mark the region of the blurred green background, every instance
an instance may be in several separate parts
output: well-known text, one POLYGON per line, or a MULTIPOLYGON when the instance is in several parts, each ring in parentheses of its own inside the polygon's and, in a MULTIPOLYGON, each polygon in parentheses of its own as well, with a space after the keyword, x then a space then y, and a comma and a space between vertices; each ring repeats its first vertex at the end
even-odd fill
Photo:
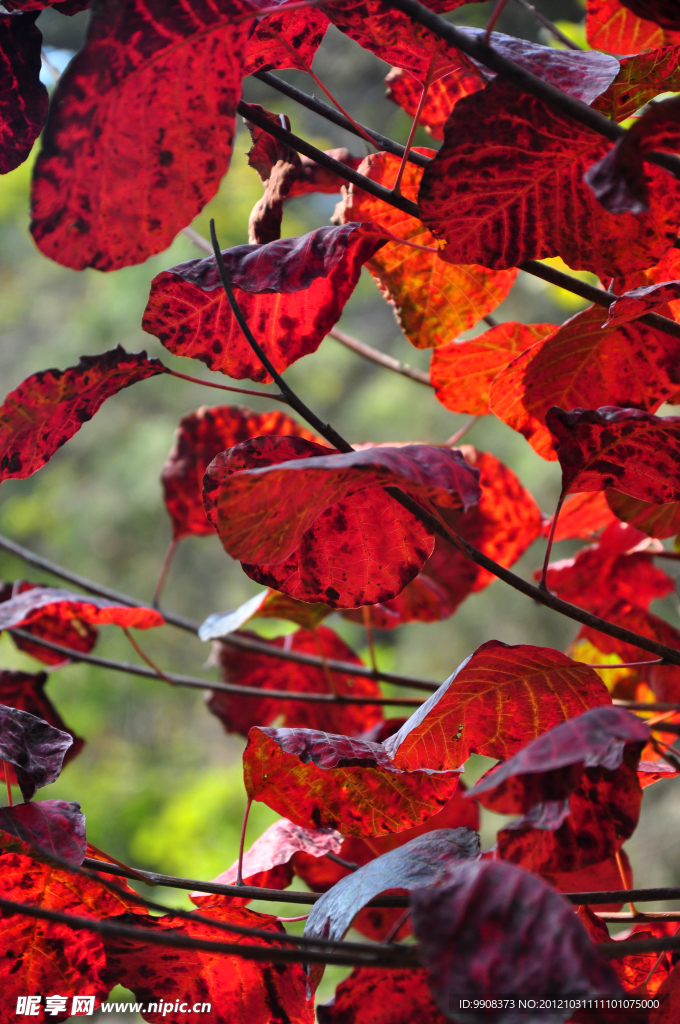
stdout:
MULTIPOLYGON (((47 691, 69 726, 88 741, 83 752, 44 795, 79 800, 86 815, 89 840, 116 857, 140 867, 197 878, 211 878, 234 862, 245 801, 240 758, 245 741, 227 734, 205 708, 201 693, 75 664, 52 673, 47 691)), ((171 532, 158 478, 180 417, 202 404, 221 404, 220 394, 168 377, 152 379, 118 394, 32 479, 6 482, 0 494, 0 532, 84 575, 149 601, 171 532)), ((0 370, 3 395, 36 370, 73 365, 81 354, 102 352, 120 343, 130 350, 144 349, 183 372, 207 378, 204 365, 173 357, 139 327, 151 279, 164 268, 201 255, 183 235, 168 250, 141 265, 105 275, 94 271, 76 273, 50 262, 36 250, 28 233, 30 161, 0 181, 0 370)), ((328 337, 317 352, 293 365, 286 377, 304 399, 351 440, 444 442, 467 418, 445 411, 428 388, 366 362, 328 337)), ((392 633, 378 633, 378 658, 383 668, 442 680, 481 643, 491 638, 565 648, 577 627, 498 583, 469 598, 452 619, 433 625, 408 625, 392 633)), ((235 607, 260 590, 224 552, 216 537, 183 540, 175 557, 163 598, 164 606, 197 619, 235 607)), ((331 28, 314 64, 316 72, 356 118, 403 142, 410 120, 384 97, 386 65, 331 28)), ((641 828, 628 846, 638 884, 680 884, 680 807, 669 782, 647 789, 641 828)), ((552 513, 559 489, 559 466, 539 459, 523 438, 489 415, 476 423, 464 440, 495 454, 514 470, 545 512, 552 513)), ((222 246, 246 242, 248 214, 263 191, 257 174, 247 166, 248 133, 240 126, 231 168, 217 197, 193 224, 205 236, 213 215, 222 246)), ((430 354, 410 347, 366 271, 339 325, 364 341, 425 370, 430 354)), ((584 303, 521 273, 509 299, 493 314, 497 319, 561 323, 584 303)), ((245 82, 245 98, 290 115, 293 129, 322 148, 343 145, 362 155, 365 143, 295 106, 254 79, 245 82)), ((199 675, 210 650, 188 634, 168 627, 137 636, 151 657, 168 670, 199 675)), ((62 65, 80 44, 88 16, 68 19, 48 9, 39 20, 52 61, 62 65)), ((287 204, 282 234, 296 235, 328 222, 339 196, 307 196, 287 204)), ((544 32, 517 3, 507 5, 499 29, 547 43, 544 32)), ((538 7, 582 39, 580 3, 544 0, 538 7)), ((102 630, 98 654, 129 660, 136 658, 122 634, 108 626, 102 630)), ((39 666, 0 636, 0 665, 36 671, 39 666)), ((51 580, 0 551, 0 577, 51 580)), ((364 630, 334 615, 328 623, 365 657, 364 630)), ((453 13, 454 21, 484 26, 491 4, 471 4, 453 13)), ((256 803, 247 829, 250 842, 278 816, 256 803)), ((542 562, 543 542, 537 542, 516 568, 526 576, 542 562)), ((192 906, 179 890, 154 890, 154 898, 170 905, 192 906)), ((499 819, 485 812, 482 843, 492 845, 499 819)), ((281 74, 309 92, 318 91, 302 72, 281 74)), ((340 972, 329 969, 319 997, 328 999, 340 972)), ((675 596, 653 609, 677 622, 675 596)), ((571 555, 577 544, 557 545, 556 557, 571 555)), ((483 770, 479 759, 467 767, 472 780, 483 770)), ((262 411, 274 405, 253 397, 250 407, 262 411)), ((417 143, 432 146, 432 139, 419 129, 417 143)))

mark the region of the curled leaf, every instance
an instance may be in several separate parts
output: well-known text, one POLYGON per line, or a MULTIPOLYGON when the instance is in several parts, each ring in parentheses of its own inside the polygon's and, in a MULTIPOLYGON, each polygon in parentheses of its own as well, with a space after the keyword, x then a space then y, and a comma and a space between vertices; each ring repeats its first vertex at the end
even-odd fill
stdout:
POLYGON ((0 849, 12 852, 23 852, 23 843, 39 848, 40 854, 52 854, 76 868, 81 866, 86 854, 85 819, 77 802, 68 802, 61 800, 47 800, 0 808, 0 849))
POLYGON ((26 712, 46 722, 62 733, 67 733, 71 735, 73 742, 66 752, 64 759, 65 764, 80 753, 84 745, 84 741, 68 728, 44 691, 48 677, 45 672, 31 673, 2 669, 0 673, 0 704, 26 712))
POLYGON ((0 705, 0 759, 13 765, 24 800, 29 801, 36 790, 55 781, 61 773, 65 754, 73 742, 73 737, 31 714, 15 708, 0 705))
POLYGON ((146 629, 163 625, 165 620, 157 610, 141 606, 121 605, 104 598, 78 594, 52 587, 35 586, 0 604, 0 630, 19 628, 31 624, 37 620, 41 625, 53 620, 58 624, 65 621, 79 620, 92 625, 114 624, 126 628, 146 629))

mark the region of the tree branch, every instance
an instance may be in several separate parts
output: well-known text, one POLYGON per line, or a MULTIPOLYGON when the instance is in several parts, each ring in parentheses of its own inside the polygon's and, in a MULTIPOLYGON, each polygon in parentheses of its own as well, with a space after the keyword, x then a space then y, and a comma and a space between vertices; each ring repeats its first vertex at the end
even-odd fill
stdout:
POLYGON ((428 373, 401 362, 393 357, 374 348, 346 333, 337 327, 333 327, 328 333, 329 336, 363 357, 381 366, 391 370, 427 386, 433 387, 428 373))
MULTIPOLYGON (((110 670, 153 679, 161 679, 177 686, 228 693, 243 697, 254 697, 258 699, 290 700, 295 701, 336 705, 368 705, 418 707, 423 703, 417 698, 352 696, 337 695, 326 693, 303 693, 292 691, 266 690, 166 672, 160 673, 149 667, 118 661, 80 652, 64 647, 20 629, 10 629, 10 634, 52 650, 75 662, 82 662, 110 670)), ((362 674, 350 663, 326 661, 331 671, 339 671, 333 665, 344 665, 342 672, 365 676, 381 675, 368 669, 362 674)), ((312 667, 323 668, 321 659, 307 656, 312 662, 312 667)), ((254 653, 271 653, 271 649, 260 650, 268 645, 260 644, 254 653)), ((428 689, 431 693, 437 688, 435 684, 429 684, 428 689)))
MULTIPOLYGON (((263 71, 257 71, 252 76, 297 102, 302 106, 332 122, 355 135, 361 137, 355 126, 346 118, 332 107, 324 102, 307 94, 269 72, 263 71)), ((359 123, 359 127, 383 150, 397 156, 404 157, 405 147, 389 138, 359 123)), ((430 158, 412 151, 408 155, 408 160, 424 168, 430 162, 430 158)))

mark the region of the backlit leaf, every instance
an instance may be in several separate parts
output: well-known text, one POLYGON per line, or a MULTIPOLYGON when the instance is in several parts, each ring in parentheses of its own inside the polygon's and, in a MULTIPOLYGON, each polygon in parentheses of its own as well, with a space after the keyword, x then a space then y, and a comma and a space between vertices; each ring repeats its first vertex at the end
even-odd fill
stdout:
MULTIPOLYGON (((606 860, 571 872, 543 872, 543 877, 555 888, 562 893, 585 892, 603 892, 620 890, 622 886, 621 872, 615 856, 606 860)), ((621 848, 619 855, 626 880, 627 888, 633 888, 633 873, 625 849, 621 848)), ((598 911, 609 912, 615 912, 621 910, 622 904, 618 903, 611 904, 598 904, 598 911)))
POLYGON ((35 24, 37 14, 18 14, 0 18, 0 174, 5 174, 21 164, 28 156, 34 143, 42 128, 47 114, 48 100, 47 88, 40 82, 42 34, 35 24))
POLYGON ((444 406, 454 412, 482 415, 489 413, 489 393, 494 379, 517 356, 555 331, 555 326, 551 324, 523 324, 510 321, 497 325, 469 340, 454 340, 438 348, 433 352, 430 366, 430 378, 435 390, 435 395, 444 406))
POLYGON ((562 467, 563 493, 599 490, 611 487, 633 497, 658 504, 680 501, 680 478, 678 474, 678 461, 680 457, 680 417, 659 417, 635 408, 604 407, 598 410, 576 409, 570 412, 555 407, 546 413, 546 423, 555 439, 557 454, 562 467))
MULTIPOLYGON (((98 640, 98 632, 95 627, 79 619, 68 620, 61 617, 46 615, 35 620, 23 628, 35 636, 74 650, 87 653, 92 650, 98 640)), ((14 635, 12 638, 15 645, 21 650, 45 664, 56 667, 68 664, 68 658, 41 645, 14 635)), ((0 582, 0 604, 9 601, 12 596, 44 585, 17 579, 14 583, 0 582)))
POLYGON ((120 346, 96 356, 82 356, 77 365, 64 370, 52 369, 33 374, 7 395, 0 409, 0 480, 29 477, 43 466, 65 442, 75 435, 84 423, 91 419, 106 399, 137 382, 164 372, 162 364, 156 359, 147 357, 146 352, 128 353, 120 346))
MULTIPOLYGON (((569 902, 549 888, 545 882, 509 864, 492 860, 458 864, 445 885, 418 890, 411 896, 411 916, 422 960, 431 973, 430 985, 436 1001, 443 1011, 455 1014, 461 1024, 510 1024, 518 1018, 515 1010, 458 1010, 458 999, 509 996, 525 996, 535 999, 543 995, 586 996, 618 995, 622 990, 610 965, 594 947, 569 902)), ((568 1020, 570 1010, 550 1014, 554 1022, 568 1020)))
MULTIPOLYGON (((465 67, 461 67, 431 83, 421 113, 419 123, 434 139, 443 140, 443 128, 446 120, 458 100, 484 87, 486 83, 484 76, 465 67)), ((394 66, 384 80, 387 87, 386 97, 399 106, 411 117, 415 116, 422 92, 422 84, 407 71, 394 66)))
POLYGON ((83 595, 47 586, 36 586, 0 604, 0 630, 19 628, 37 621, 52 619, 58 621, 81 620, 86 623, 96 625, 114 624, 124 628, 146 629, 163 625, 165 620, 157 609, 117 604, 111 600, 90 595, 83 595))
MULTIPOLYGON (((266 888, 283 889, 287 888, 293 877, 292 857, 301 852, 317 860, 329 852, 339 855, 342 844, 342 835, 330 829, 307 829, 282 818, 270 826, 244 854, 242 875, 244 884, 266 888)), ((238 861, 211 881, 227 885, 236 884, 238 873, 238 861)), ((215 896, 199 892, 192 892, 190 899, 199 907, 215 903, 215 896)), ((245 906, 251 900, 238 897, 223 897, 232 905, 245 906)))
POLYGON ((251 437, 267 435, 298 436, 324 444, 323 440, 279 409, 259 414, 240 406, 201 407, 181 419, 175 433, 172 446, 161 475, 166 507, 172 522, 174 540, 190 535, 212 535, 215 529, 207 520, 203 506, 202 493, 203 476, 210 462, 221 452, 251 437))
MULTIPOLYGON (((192 1008, 197 1004, 208 1004, 210 1009, 206 1016, 217 1024, 313 1024, 313 1005, 305 1001, 306 991, 301 964, 273 964, 242 959, 236 956, 198 950, 175 949, 145 944, 143 937, 139 940, 106 937, 107 960, 112 976, 147 1006, 144 1015, 146 1021, 173 1024, 186 1021, 187 1013, 174 1007, 179 1003, 192 1008)), ((274 917, 230 905, 219 897, 213 897, 212 905, 203 905, 196 913, 219 921, 282 934, 284 930, 274 917)), ((159 918, 149 918, 144 924, 158 933, 169 932, 215 941, 224 941, 224 933, 198 921, 190 921, 169 914, 159 918)), ((276 947, 276 942, 254 937, 234 934, 228 937, 230 942, 276 947)))
POLYGON ((219 5, 197 0, 187 8, 178 0, 104 0, 93 9, 85 47, 77 54, 59 81, 34 174, 32 234, 42 252, 59 263, 79 270, 91 266, 105 271, 140 262, 166 248, 213 196, 229 165, 251 20, 238 18, 253 8, 239 0, 225 0, 219 5))
POLYGON ((251 730, 244 756, 244 780, 249 797, 263 802, 293 822, 308 828, 323 827, 336 829, 346 836, 377 836, 414 827, 442 808, 455 790, 458 780, 458 771, 432 772, 427 770, 403 771, 394 764, 381 744, 309 730, 273 729, 256 727, 251 730))
POLYGON ((442 1015, 433 1000, 427 983, 428 975, 424 969, 404 970, 356 967, 350 975, 337 986, 334 998, 328 1003, 317 1005, 316 1011, 319 1024, 354 1024, 358 1021, 368 1024, 412 1024, 417 1021, 421 1024, 446 1024, 448 1018, 442 1015))
MULTIPOLYGON (((610 507, 604 492, 594 491, 568 496, 562 505, 554 535, 554 542, 573 538, 586 539, 598 531, 616 521, 616 516, 610 507)), ((543 534, 548 538, 552 525, 552 517, 543 523, 543 534)))
MULTIPOLYGON (((302 693, 333 693, 355 697, 381 697, 380 687, 371 679, 334 672, 243 650, 225 644, 219 646, 218 656, 224 682, 263 689, 262 699, 233 695, 217 691, 213 692, 208 702, 209 710, 218 717, 228 732, 237 732, 246 736, 253 725, 271 725, 276 723, 284 727, 316 729, 351 736, 360 736, 383 718, 382 709, 377 705, 329 705, 267 699, 267 690, 280 690, 302 693)), ((300 629, 290 636, 267 641, 273 648, 287 650, 363 665, 356 655, 333 630, 321 625, 314 631, 300 629)), ((261 641, 257 634, 243 634, 261 641)))
POLYGON ((608 505, 617 517, 642 532, 652 537, 661 539, 677 535, 680 531, 680 502, 671 502, 664 504, 655 504, 630 497, 630 496, 609 487, 604 493, 608 505))
MULTIPOLYGON (((323 39, 329 23, 328 17, 317 6, 290 11, 270 14, 258 20, 248 41, 243 73, 244 77, 261 70, 292 68, 306 69, 305 65, 311 65, 317 50, 323 39)), ((284 4, 285 0, 266 0, 261 6, 273 7, 278 1, 284 4)))
MULTIPOLYGON (((480 266, 452 266, 443 262, 436 251, 426 252, 388 240, 368 261, 367 266, 387 301, 393 305, 397 319, 408 340, 417 348, 432 348, 449 342, 498 306, 508 294, 516 278, 517 270, 490 271, 480 266)), ((353 221, 372 222, 396 235, 418 245, 434 247, 436 241, 421 221, 354 187, 336 210, 336 217, 344 223, 353 221)), ((358 171, 388 188, 394 185, 401 160, 385 151, 366 157, 358 171)), ((408 163, 400 185, 402 196, 416 200, 423 169, 408 163)), ((433 150, 419 149, 426 155, 435 155, 433 150)))
POLYGON ((586 34, 589 45, 596 49, 618 54, 637 54, 641 51, 680 43, 680 33, 666 31, 652 21, 639 17, 617 0, 586 0, 586 34))
POLYGON ((212 614, 199 626, 199 638, 205 642, 224 637, 240 629, 253 618, 264 618, 282 620, 293 622, 308 630, 313 630, 333 611, 326 604, 311 604, 299 601, 271 589, 265 589, 247 601, 234 611, 230 612, 212 614))
POLYGON ((72 735, 57 729, 30 713, 0 704, 0 759, 13 765, 24 800, 30 800, 36 790, 55 781, 61 772, 65 753, 73 742, 72 735))
POLYGON ((67 763, 81 751, 85 742, 68 728, 44 691, 48 676, 44 671, 35 674, 3 669, 0 672, 0 704, 26 712, 46 722, 61 732, 70 734, 74 743, 65 752, 64 763, 67 763))
POLYGON ((423 220, 435 236, 447 242, 440 256, 449 263, 478 263, 498 270, 516 266, 527 260, 559 255, 571 267, 611 277, 642 269, 659 260, 673 243, 678 231, 677 214, 669 209, 678 203, 678 186, 668 173, 652 165, 645 165, 650 178, 650 211, 639 216, 607 213, 582 179, 585 171, 608 151, 608 145, 602 137, 499 78, 481 91, 458 101, 447 122, 444 144, 423 175, 418 201, 423 220))
POLYGON ((229 555, 242 561, 245 572, 253 579, 300 600, 346 608, 375 603, 395 596, 420 571, 434 544, 431 532, 383 489, 395 485, 420 503, 431 501, 441 507, 468 508, 479 499, 478 474, 457 452, 425 445, 408 445, 398 448, 376 446, 345 454, 326 454, 328 449, 301 438, 254 438, 221 454, 209 465, 204 481, 204 502, 208 519, 214 524, 229 555))
POLYGON ((630 290, 622 295, 610 306, 608 324, 619 324, 633 320, 651 311, 656 310, 658 306, 680 299, 680 281, 673 281, 630 290))
POLYGON ((605 325, 607 314, 602 308, 593 306, 577 314, 543 340, 535 343, 500 372, 491 385, 490 408, 501 420, 524 435, 538 454, 547 459, 556 459, 553 439, 545 423, 546 412, 552 407, 596 409, 605 405, 629 405, 654 411, 665 401, 674 401, 680 398, 680 341, 637 322, 605 325))
POLYGON ((475 651, 442 686, 409 718, 400 731, 386 740, 384 746, 397 765, 405 769, 424 768, 442 771, 460 765, 473 753, 505 759, 554 725, 581 714, 591 707, 611 703, 606 688, 594 671, 555 650, 525 645, 510 646, 498 641, 488 641, 475 651))
MULTIPOLYGON (((255 337, 279 373, 302 356, 314 352, 339 317, 360 276, 362 265, 382 243, 375 232, 354 223, 336 227, 321 227, 299 238, 286 238, 263 245, 242 245, 223 251, 223 259, 237 301, 255 337)), ((238 379, 247 378, 268 383, 271 379, 243 336, 222 288, 214 257, 190 260, 154 277, 142 324, 145 331, 156 336, 170 352, 203 361, 206 365, 238 379)))
POLYGON ((39 847, 41 853, 53 854, 75 867, 81 866, 86 854, 85 819, 77 802, 68 803, 62 800, 47 800, 0 808, 0 848, 14 852, 22 852, 23 843, 39 847))
POLYGON ((621 58, 619 74, 609 88, 592 104, 595 108, 618 121, 625 120, 657 95, 667 92, 677 92, 680 88, 680 71, 679 67, 680 49, 680 32, 675 46, 666 46, 621 58))

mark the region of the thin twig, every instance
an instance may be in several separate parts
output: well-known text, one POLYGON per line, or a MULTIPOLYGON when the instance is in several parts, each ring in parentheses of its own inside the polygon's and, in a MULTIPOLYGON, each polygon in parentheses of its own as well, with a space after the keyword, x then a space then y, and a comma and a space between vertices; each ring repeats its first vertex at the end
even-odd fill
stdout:
POLYGON ((552 519, 541 574, 539 585, 539 589, 546 591, 547 587, 546 581, 552 547, 557 524, 559 517, 565 498, 564 492, 561 492, 552 519))
POLYGON ((162 563, 154 590, 152 601, 153 608, 158 609, 162 592, 172 560, 178 545, 178 540, 173 537, 169 543, 162 563))
POLYGON ((219 384, 215 382, 205 380, 177 372, 166 367, 165 372, 169 375, 210 388, 251 396, 260 397, 274 400, 288 404, 287 398, 281 394, 241 388, 219 384))
POLYGON ((154 672, 157 676, 174 687, 175 684, 172 678, 160 669, 146 654, 141 647, 132 636, 128 628, 123 627, 122 631, 135 651, 142 659, 154 672))
POLYGON ((412 148, 414 136, 418 127, 431 82, 438 55, 434 50, 430 63, 426 78, 423 84, 421 94, 406 144, 405 152, 402 157, 401 163, 392 190, 395 195, 401 195, 400 186, 405 169, 409 154, 412 148))
MULTIPOLYGON (((229 693, 243 697, 267 698, 317 703, 345 705, 369 705, 419 707, 422 702, 416 698, 376 697, 293 692, 261 689, 171 673, 164 673, 160 677, 176 686, 229 693)), ((153 679, 159 679, 159 670, 125 662, 121 662, 72 650, 19 629, 11 629, 10 633, 64 655, 69 660, 91 664, 111 670, 153 679)), ((363 672, 358 671, 359 667, 350 663, 332 662, 327 663, 335 670, 371 678, 383 677, 383 673, 376 673, 365 667, 363 672)), ((260 644, 255 649, 256 653, 270 654, 274 649, 270 645, 260 644)), ((308 655, 304 660, 317 668, 322 668, 321 659, 308 655)), ((426 687, 431 693, 437 688, 435 683, 426 687)), ((248 645, 248 650, 254 649, 248 645)))
POLYGON ((41 50, 41 59, 49 71, 53 79, 55 85, 58 83, 61 77, 61 73, 49 59, 44 50, 41 50))
POLYGON ((10 783, 9 771, 9 767, 7 762, 3 760, 3 768, 7 794, 8 804, 9 808, 13 806, 13 798, 12 791, 10 783))
POLYGON ((248 797, 245 808, 241 828, 237 866, 237 871, 236 886, 243 886, 243 861, 245 845, 245 840, 247 825, 249 814, 252 804, 252 798, 248 797))
POLYGON ((569 49, 582 52, 581 48, 559 29, 558 27, 526 0, 515 0, 519 5, 527 11, 549 31, 557 40, 561 42, 569 49))
MULTIPOLYGON (((675 704, 664 702, 647 702, 618 699, 614 699, 612 702, 615 706, 619 706, 632 711, 638 710, 647 711, 675 711, 680 712, 680 704, 675 704)), ((611 666, 616 668, 627 667, 636 667, 639 663, 631 663, 628 665, 615 665, 611 666)), ((588 666, 594 668, 610 667, 610 666, 594 665, 588 666)), ((650 662, 649 664, 657 664, 660 662, 650 662)))
MULTIPOLYGON (((403 156, 405 152, 404 146, 358 122, 352 123, 332 107, 279 78, 270 72, 258 71, 253 76, 304 107, 344 129, 360 137, 365 133, 370 136, 378 148, 397 156, 403 156), (357 131, 354 124, 358 125, 362 132, 357 131)), ((411 151, 408 156, 409 162, 425 168, 430 162, 430 158, 422 154, 411 151)))
POLYGON ((371 665, 374 671, 377 671, 377 666, 373 628, 370 607, 365 604, 362 608, 363 623, 367 636, 371 665))
MULTIPOLYGON (((627 880, 623 863, 621 856, 620 851, 616 850, 614 854, 618 872, 624 889, 629 889, 628 881, 627 880)), ((637 911, 632 901, 629 901, 630 910, 633 917, 637 916, 637 911)))
POLYGON ((481 417, 478 415, 474 415, 469 418, 459 429, 444 442, 444 447, 453 448, 481 417))
POLYGON ((492 32, 506 4, 507 0, 497 0, 496 4, 488 22, 484 36, 484 42, 486 46, 490 46, 492 32))
POLYGON ((401 362, 393 357, 370 346, 341 330, 336 326, 329 331, 328 335, 348 348, 365 358, 375 363, 427 386, 433 387, 428 373, 413 367, 406 363, 401 362))

